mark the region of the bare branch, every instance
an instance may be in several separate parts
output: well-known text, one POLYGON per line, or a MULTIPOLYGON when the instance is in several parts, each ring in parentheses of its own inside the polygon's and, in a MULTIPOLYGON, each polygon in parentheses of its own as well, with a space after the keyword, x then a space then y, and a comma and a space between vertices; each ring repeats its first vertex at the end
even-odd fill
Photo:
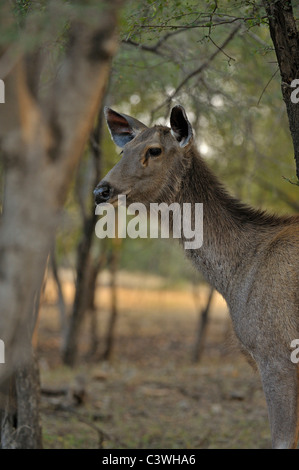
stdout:
MULTIPOLYGON (((159 30, 168 29, 176 30, 179 29, 186 29, 205 28, 209 28, 210 26, 209 22, 200 22, 200 23, 184 26, 172 24, 173 25, 156 25, 152 24, 146 25, 140 25, 139 27, 143 29, 161 29, 159 30)), ((225 20, 221 19, 224 17, 229 17, 229 15, 225 15, 220 18, 218 17, 214 18, 214 22, 212 26, 214 27, 222 25, 231 24, 240 21, 246 22, 249 21, 256 20, 256 17, 252 16, 253 17, 231 17, 231 19, 225 20)), ((260 19, 266 19, 268 16, 261 16, 260 19)), ((210 15, 205 15, 209 18, 210 18, 210 15)))
POLYGON ((155 46, 147 46, 143 44, 138 43, 130 39, 126 39, 128 40, 123 40, 122 43, 125 44, 129 45, 134 46, 144 51, 153 53, 160 56, 164 57, 164 56, 158 49, 160 46, 161 45, 157 43, 155 46))
POLYGON ((279 68, 277 68, 275 72, 272 75, 268 81, 263 89, 261 94, 258 100, 257 105, 259 105, 264 94, 267 88, 279 70, 279 68))
POLYGON ((126 44, 138 47, 142 50, 149 52, 155 53, 161 56, 164 56, 158 50, 169 38, 184 32, 189 29, 188 26, 186 26, 171 32, 167 33, 158 40, 155 45, 151 46, 148 46, 137 42, 132 40, 129 38, 125 40, 122 41, 123 44, 126 44))
POLYGON ((222 48, 222 47, 217 45, 210 35, 209 34, 209 39, 213 44, 213 45, 221 51, 229 60, 229 63, 232 59, 234 61, 237 59, 235 59, 226 53, 222 48))
POLYGON ((220 52, 223 52, 223 50, 226 46, 233 38, 239 30, 242 24, 236 26, 225 40, 209 58, 196 69, 187 75, 181 82, 177 87, 167 98, 162 104, 157 107, 152 111, 152 115, 166 105, 170 105, 170 104, 173 99, 186 84, 190 79, 199 74, 203 72, 220 52))

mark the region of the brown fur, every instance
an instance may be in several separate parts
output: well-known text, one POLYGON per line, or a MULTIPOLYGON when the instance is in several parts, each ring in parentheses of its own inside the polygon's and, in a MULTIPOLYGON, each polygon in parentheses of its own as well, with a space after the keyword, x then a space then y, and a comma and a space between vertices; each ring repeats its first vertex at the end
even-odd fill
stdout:
POLYGON ((131 126, 132 139, 124 145, 124 156, 97 187, 109 185, 111 202, 119 193, 128 194, 126 203, 141 202, 148 206, 152 202, 203 203, 203 245, 200 249, 186 250, 186 254, 207 279, 225 298, 229 307, 235 332, 244 350, 255 362, 260 373, 269 411, 273 447, 291 448, 297 445, 299 429, 299 407, 298 396, 299 384, 298 365, 291 362, 290 342, 299 336, 299 216, 289 216, 279 217, 248 207, 228 193, 200 156, 193 143, 191 127, 182 107, 176 107, 171 123, 172 127, 156 126, 149 129, 130 117, 119 115, 111 110, 107 113, 109 126, 113 137, 122 143, 122 127, 126 129, 128 119, 131 126), (148 148, 153 145, 162 147, 161 156, 154 158, 146 157, 148 148), (113 120, 114 112, 117 117, 117 130, 113 120))

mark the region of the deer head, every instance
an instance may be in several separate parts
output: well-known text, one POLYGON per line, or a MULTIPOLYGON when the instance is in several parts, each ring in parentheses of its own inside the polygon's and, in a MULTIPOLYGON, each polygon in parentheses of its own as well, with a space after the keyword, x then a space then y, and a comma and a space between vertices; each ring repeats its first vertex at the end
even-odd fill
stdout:
POLYGON ((105 201, 115 205, 120 194, 126 195, 127 205, 133 202, 140 202, 146 205, 152 202, 171 202, 178 191, 183 177, 189 165, 188 153, 193 141, 193 132, 183 107, 177 105, 171 110, 170 127, 158 125, 150 128, 136 119, 124 114, 118 113, 109 108, 105 108, 105 115, 112 138, 116 145, 123 149, 121 160, 117 163, 97 186, 94 192, 96 205, 105 201))

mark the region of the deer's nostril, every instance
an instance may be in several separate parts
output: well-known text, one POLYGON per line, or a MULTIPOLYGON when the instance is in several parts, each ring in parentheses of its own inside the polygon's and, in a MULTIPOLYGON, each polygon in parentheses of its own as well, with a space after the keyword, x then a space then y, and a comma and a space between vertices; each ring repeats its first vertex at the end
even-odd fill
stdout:
POLYGON ((106 202, 109 200, 111 193, 111 187, 107 185, 104 185, 100 187, 95 189, 94 191, 94 195, 95 203, 98 204, 105 202, 106 202))

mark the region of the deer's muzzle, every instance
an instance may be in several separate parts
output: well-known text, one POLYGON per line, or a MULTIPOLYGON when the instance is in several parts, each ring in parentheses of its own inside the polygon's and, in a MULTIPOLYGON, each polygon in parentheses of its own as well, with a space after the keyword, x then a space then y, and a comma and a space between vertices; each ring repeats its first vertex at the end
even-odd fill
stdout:
POLYGON ((112 189, 108 183, 104 183, 102 184, 97 186, 94 191, 94 199, 96 204, 98 204, 106 202, 110 199, 112 191, 112 189))

